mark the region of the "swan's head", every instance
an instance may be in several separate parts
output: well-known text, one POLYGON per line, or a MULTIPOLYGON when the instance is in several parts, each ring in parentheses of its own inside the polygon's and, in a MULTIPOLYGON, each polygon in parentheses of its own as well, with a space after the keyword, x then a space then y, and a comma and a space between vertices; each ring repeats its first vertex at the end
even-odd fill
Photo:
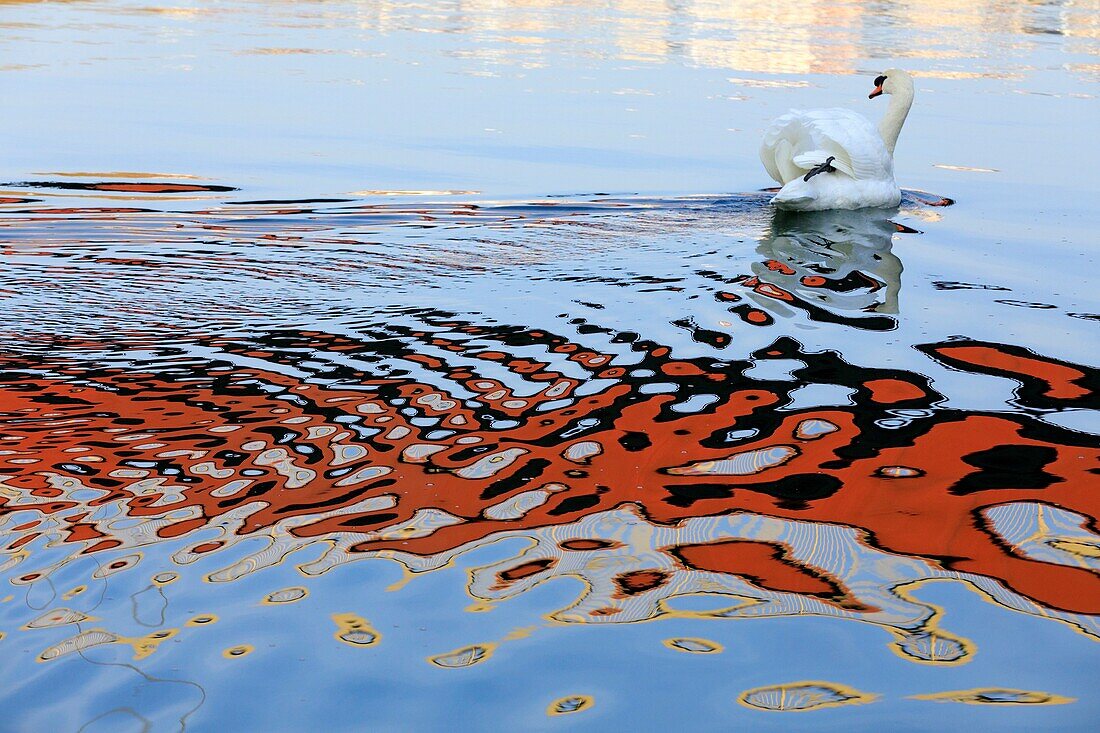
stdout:
POLYGON ((913 82, 911 76, 902 69, 887 69, 874 80, 875 88, 867 98, 872 99, 882 94, 903 94, 907 92, 911 95, 913 90, 913 82))

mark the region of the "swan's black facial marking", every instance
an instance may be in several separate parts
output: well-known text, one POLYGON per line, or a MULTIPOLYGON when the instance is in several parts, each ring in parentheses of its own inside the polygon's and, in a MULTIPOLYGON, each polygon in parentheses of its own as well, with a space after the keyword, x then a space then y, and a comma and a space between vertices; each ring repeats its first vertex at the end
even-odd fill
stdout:
POLYGON ((813 176, 827 172, 836 172, 837 169, 831 165, 832 161, 835 160, 835 156, 829 156, 825 162, 818 166, 812 169, 805 175, 803 181, 808 182, 813 176))
POLYGON ((884 93, 883 86, 887 78, 884 74, 879 76, 874 79, 875 88, 868 96, 869 99, 873 99, 878 96, 884 93))

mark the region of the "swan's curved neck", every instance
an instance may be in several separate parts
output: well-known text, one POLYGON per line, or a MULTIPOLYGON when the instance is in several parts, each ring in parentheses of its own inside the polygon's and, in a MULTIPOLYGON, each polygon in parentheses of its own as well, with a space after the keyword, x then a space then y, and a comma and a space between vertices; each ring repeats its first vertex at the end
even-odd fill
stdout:
POLYGON ((893 155, 900 132, 913 102, 914 96, 912 89, 906 89, 891 95, 887 110, 879 125, 879 132, 887 148, 893 155))

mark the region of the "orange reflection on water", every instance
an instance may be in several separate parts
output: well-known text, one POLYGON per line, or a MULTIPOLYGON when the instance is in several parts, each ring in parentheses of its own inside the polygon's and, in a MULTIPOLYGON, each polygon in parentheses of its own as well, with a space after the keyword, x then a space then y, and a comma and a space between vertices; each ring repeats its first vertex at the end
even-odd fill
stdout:
MULTIPOLYGON (((949 664, 967 661, 972 643, 938 628, 939 609, 918 599, 922 583, 960 579, 1004 607, 1063 620, 1094 638, 1100 601, 1091 518, 1097 516, 1096 448, 1016 416, 929 409, 941 399, 922 376, 897 370, 854 368, 830 352, 809 353, 785 337, 753 356, 757 361, 798 360, 812 373, 854 390, 854 407, 777 412, 792 385, 744 378, 736 364, 675 357, 658 343, 635 341, 639 364, 620 368, 613 357, 546 331, 490 328, 466 321, 430 317, 395 341, 367 342, 317 331, 281 331, 258 343, 212 336, 202 346, 236 359, 268 362, 272 370, 213 361, 202 369, 98 368, 64 357, 4 357, 5 370, 0 515, 8 534, 0 566, 17 585, 34 584, 66 563, 40 567, 28 548, 41 537, 72 547, 72 556, 108 553, 102 574, 122 573, 141 562, 141 548, 216 528, 172 555, 182 567, 252 536, 267 537, 267 547, 207 576, 213 582, 231 581, 282 561, 289 553, 319 541, 330 548, 299 570, 312 576, 359 557, 394 556, 415 572, 441 567, 454 555, 513 533, 535 541, 521 556, 475 570, 468 590, 478 600, 494 604, 562 574, 583 578, 588 589, 573 606, 550 615, 565 623, 619 623, 675 615, 722 619, 811 613, 878 624, 894 635, 893 650, 916 661, 949 664), (350 371, 355 388, 306 383, 286 372, 302 348, 361 361, 380 350, 432 375, 435 383, 350 371), (703 594, 718 600, 710 610, 678 611, 676 599, 703 594), (566 367, 603 381, 603 389, 585 395, 566 367), (753 437, 729 438, 726 433, 751 426, 753 437), (540 348, 545 358, 512 355, 540 348), (487 375, 503 369, 518 383, 487 375)), ((1016 379, 1022 402, 1039 406, 1083 406, 1095 400, 1096 372, 993 343, 949 342, 920 348, 955 368, 1016 379)), ((345 633, 377 639, 366 623, 347 616, 345 633)), ((71 341, 54 344, 70 354, 104 345, 71 341)))

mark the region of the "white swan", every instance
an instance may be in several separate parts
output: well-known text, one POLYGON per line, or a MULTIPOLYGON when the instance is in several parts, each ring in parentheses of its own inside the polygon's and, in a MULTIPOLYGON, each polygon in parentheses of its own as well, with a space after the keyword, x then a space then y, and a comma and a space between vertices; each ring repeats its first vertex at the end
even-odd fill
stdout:
POLYGON ((913 79, 902 69, 889 69, 875 79, 875 88, 869 99, 884 94, 891 95, 889 105, 877 131, 865 117, 849 110, 839 108, 805 111, 794 110, 774 120, 765 133, 760 150, 760 158, 768 173, 783 186, 772 200, 777 207, 790 210, 856 209, 867 207, 890 207, 900 203, 900 191, 894 179, 893 154, 897 140, 914 98, 913 79))

